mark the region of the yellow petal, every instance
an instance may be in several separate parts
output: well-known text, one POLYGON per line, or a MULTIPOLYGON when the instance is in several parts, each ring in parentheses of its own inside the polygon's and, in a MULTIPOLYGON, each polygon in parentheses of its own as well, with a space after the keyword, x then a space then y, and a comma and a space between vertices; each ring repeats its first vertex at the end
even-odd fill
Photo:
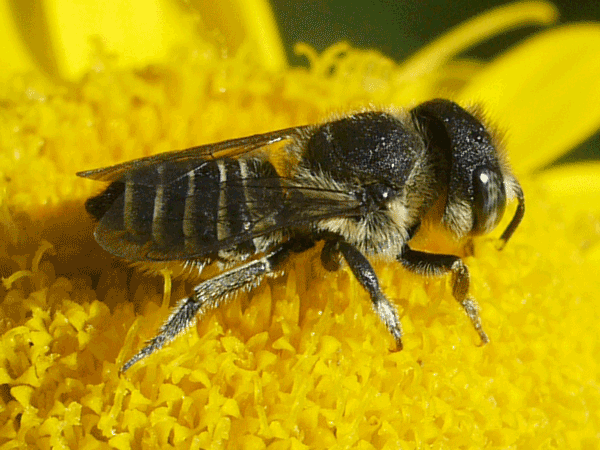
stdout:
POLYGON ((50 35, 49 45, 34 50, 39 53, 48 52, 55 60, 57 75, 64 79, 72 80, 78 78, 92 66, 95 50, 93 46, 99 43, 104 52, 118 54, 118 64, 129 65, 142 65, 162 60, 174 46, 190 40, 193 35, 193 23, 179 10, 174 2, 166 0, 111 0, 99 2, 88 1, 46 0, 43 4, 50 35))
POLYGON ((586 139, 600 126, 600 81, 600 24, 580 24, 567 26, 540 34, 504 54, 485 67, 462 92, 459 99, 465 102, 481 102, 492 116, 507 133, 507 145, 516 171, 532 171, 554 160, 586 139))
POLYGON ((536 176, 536 181, 542 185, 551 195, 565 197, 576 198, 582 203, 600 210, 600 177, 600 162, 587 162, 583 163, 569 164, 546 170, 536 176))
POLYGON ((192 4, 197 8, 202 18, 203 23, 219 30, 225 40, 226 47, 234 52, 244 45, 252 49, 252 59, 264 67, 271 70, 278 70, 286 66, 285 51, 280 37, 275 19, 268 2, 264 0, 229 0, 217 2, 209 2, 201 0, 192 0, 192 4))
POLYGON ((88 1, 44 0, 37 11, 11 15, 9 11, 0 11, 6 42, 17 42, 2 57, 16 73, 34 65, 28 61, 26 50, 31 51, 36 62, 44 72, 68 80, 77 80, 94 65, 99 47, 103 53, 117 55, 116 62, 119 66, 141 66, 162 61, 175 49, 182 46, 188 46, 197 39, 198 27, 204 27, 208 34, 217 31, 224 40, 224 49, 233 54, 242 48, 251 55, 254 60, 268 68, 275 69, 285 66, 285 55, 269 5, 263 0, 220 2, 202 2, 196 6, 201 16, 199 21, 181 4, 173 0, 110 0, 99 2, 88 1), (34 18, 36 26, 30 26, 34 18))
POLYGON ((0 72, 0 80, 4 81, 6 77, 16 73, 21 73, 30 71, 35 68, 35 64, 31 54, 27 51, 27 46, 23 38, 26 35, 19 28, 19 23, 14 20, 15 14, 14 8, 10 8, 10 2, 0 2, 0 42, 2 42, 2 51, 0 51, 0 66, 4 68, 0 72))
POLYGON ((547 25, 555 22, 558 16, 558 11, 551 3, 540 1, 532 1, 500 6, 463 23, 422 49, 401 65, 401 69, 406 77, 414 78, 433 71, 461 52, 494 36, 507 31, 528 25, 547 25))
POLYGON ((595 161, 564 165, 543 171, 535 177, 537 183, 555 202, 562 202, 564 214, 571 214, 571 225, 562 230, 562 238, 578 242, 578 256, 585 259, 592 274, 600 265, 600 162, 595 161))

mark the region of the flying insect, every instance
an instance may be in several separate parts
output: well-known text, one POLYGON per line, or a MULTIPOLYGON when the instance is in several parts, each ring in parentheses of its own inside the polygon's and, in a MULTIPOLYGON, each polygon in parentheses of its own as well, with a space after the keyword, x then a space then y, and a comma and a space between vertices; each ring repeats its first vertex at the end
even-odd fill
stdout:
POLYGON ((505 244, 521 222, 525 209, 523 192, 490 131, 479 117, 451 101, 437 98, 403 112, 376 110, 353 113, 319 124, 305 125, 138 159, 110 167, 77 173, 83 177, 110 183, 102 193, 86 201, 86 209, 97 222, 94 236, 100 246, 113 255, 135 262, 179 262, 193 266, 199 272, 208 264, 216 263, 223 271, 197 285, 190 296, 180 301, 154 337, 122 367, 121 372, 166 345, 208 312, 236 294, 257 287, 265 277, 278 275, 288 257, 320 245, 320 258, 325 269, 335 272, 345 262, 371 299, 375 311, 394 338, 397 350, 402 349, 402 329, 397 310, 383 293, 369 256, 398 262, 407 270, 425 276, 452 275, 452 294, 465 311, 483 343, 487 342, 476 301, 469 295, 470 273, 459 256, 432 253, 411 249, 411 239, 431 225, 441 226, 457 241, 488 233, 498 225, 510 200, 518 201, 516 211, 500 238, 505 244), (275 161, 269 148, 276 144, 282 147, 281 157, 275 161))

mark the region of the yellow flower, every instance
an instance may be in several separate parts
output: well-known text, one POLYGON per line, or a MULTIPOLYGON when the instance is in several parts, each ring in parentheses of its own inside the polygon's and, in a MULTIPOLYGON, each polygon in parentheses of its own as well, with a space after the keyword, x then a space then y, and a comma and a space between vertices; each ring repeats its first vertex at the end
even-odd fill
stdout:
MULTIPOLYGON (((126 51, 108 39, 91 54, 70 56, 72 31, 79 26, 66 4, 47 1, 54 9, 45 29, 68 50, 46 65, 38 50, 25 57, 33 43, 16 41, 4 58, 15 60, 0 87, 0 270, 4 279, 0 312, 0 448, 391 448, 596 448, 600 440, 599 296, 600 224, 600 164, 596 162, 544 170, 546 165, 589 137, 600 126, 600 25, 592 24, 566 25, 543 31, 486 64, 457 58, 459 51, 510 27, 555 21, 556 12, 548 3, 530 2, 505 6, 468 22, 400 65, 373 51, 358 50, 340 42, 320 55, 304 45, 298 48, 311 60, 309 69, 286 68, 275 39, 263 51, 255 39, 239 44, 198 30, 195 13, 170 6, 171 15, 186 24, 165 42, 179 48, 169 53, 160 39, 159 58, 143 68, 133 68, 132 55, 148 47, 130 41, 144 30, 136 11, 112 10, 117 30, 134 23, 143 28, 129 31, 126 51), (117 369, 155 332, 168 313, 169 300, 183 298, 192 286, 178 280, 143 275, 99 249, 92 239, 93 224, 83 211, 83 200, 101 187, 74 176, 74 172, 160 152, 322 120, 327 114, 370 104, 408 106, 443 94, 465 104, 480 104, 505 135, 504 144, 527 197, 527 212, 523 223, 502 253, 489 236, 475 241, 474 256, 464 258, 472 274, 471 292, 478 301, 490 344, 482 347, 444 279, 423 280, 394 265, 376 264, 384 289, 399 307, 405 332, 405 350, 390 353, 391 338, 372 310, 369 299, 348 271, 323 274, 314 255, 295 257, 285 276, 264 283, 251 294, 228 303, 164 349, 120 376, 117 369), (69 30, 58 40, 60 18, 69 30)), ((9 12, 0 10, 0 23, 10 32, 9 12)), ((245 34, 261 31, 258 18, 245 34)))

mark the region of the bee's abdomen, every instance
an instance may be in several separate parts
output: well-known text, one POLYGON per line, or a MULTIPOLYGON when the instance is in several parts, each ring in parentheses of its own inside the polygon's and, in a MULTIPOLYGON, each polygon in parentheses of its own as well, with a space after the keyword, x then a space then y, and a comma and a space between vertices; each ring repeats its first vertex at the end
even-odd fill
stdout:
POLYGON ((224 243, 229 242, 233 245, 224 245, 220 248, 227 251, 221 253, 225 258, 236 257, 242 257, 253 254, 257 251, 252 237, 274 223, 274 217, 283 203, 283 197, 282 190, 277 173, 270 162, 257 159, 223 159, 216 163, 219 170, 220 187, 217 220, 217 241, 224 243), (230 252, 226 250, 233 250, 233 256, 230 252))
MULTIPOLYGON (((234 250, 239 256, 253 254, 256 250, 252 238, 254 225, 265 226, 270 205, 280 205, 283 196, 276 171, 268 161, 253 159, 223 159, 214 161, 207 161, 197 168, 186 167, 186 162, 178 163, 166 162, 128 174, 123 181, 114 182, 100 195, 89 200, 86 204, 87 211, 113 232, 118 233, 119 240, 127 242, 123 251, 115 253, 128 253, 129 259, 144 259, 138 253, 132 254, 132 250, 152 254, 155 259, 171 259, 207 256, 220 250, 234 250)), ((113 245, 109 241, 105 246, 113 245)))

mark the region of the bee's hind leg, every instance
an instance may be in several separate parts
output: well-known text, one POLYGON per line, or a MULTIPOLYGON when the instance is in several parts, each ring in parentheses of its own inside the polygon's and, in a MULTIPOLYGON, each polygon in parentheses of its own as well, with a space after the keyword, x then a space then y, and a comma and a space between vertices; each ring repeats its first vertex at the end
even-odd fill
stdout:
POLYGON ((132 365, 155 352, 171 341, 195 323, 196 318, 204 316, 210 310, 219 307, 223 302, 242 290, 249 290, 257 286, 264 277, 276 271, 292 252, 298 253, 306 250, 314 245, 314 241, 303 237, 295 237, 278 246, 270 253, 261 258, 232 269, 205 281, 195 287, 193 295, 180 301, 169 317, 161 327, 158 334, 146 343, 142 349, 122 366, 121 372, 128 370, 132 365))

